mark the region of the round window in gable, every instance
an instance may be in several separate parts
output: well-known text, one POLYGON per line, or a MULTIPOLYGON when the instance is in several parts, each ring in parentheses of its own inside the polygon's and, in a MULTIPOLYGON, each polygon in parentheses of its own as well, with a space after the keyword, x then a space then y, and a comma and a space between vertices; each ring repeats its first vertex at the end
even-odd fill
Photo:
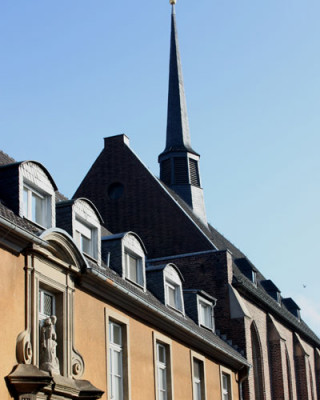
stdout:
POLYGON ((117 200, 121 198, 123 195, 124 191, 124 187, 122 183, 118 182, 113 182, 115 183, 110 184, 108 188, 108 194, 109 198, 113 200, 117 200))

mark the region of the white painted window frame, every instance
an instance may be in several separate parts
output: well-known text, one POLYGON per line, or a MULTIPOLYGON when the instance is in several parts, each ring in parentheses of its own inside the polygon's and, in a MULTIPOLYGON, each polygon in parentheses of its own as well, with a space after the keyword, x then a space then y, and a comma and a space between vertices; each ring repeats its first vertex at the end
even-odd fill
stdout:
POLYGON ((121 351, 122 357, 122 396, 121 400, 131 400, 131 390, 130 357, 130 344, 129 340, 130 332, 129 318, 115 311, 105 307, 106 335, 106 354, 108 370, 107 373, 107 385, 108 389, 107 398, 109 400, 119 400, 113 397, 111 389, 112 385, 112 378, 109 371, 110 369, 110 363, 113 360, 110 358, 111 350, 116 351, 121 351), (112 343, 112 338, 110 338, 109 325, 111 322, 121 327, 122 344, 121 348, 117 345, 112 343))
POLYGON ((110 400, 123 400, 123 391, 124 393, 123 386, 123 341, 122 326, 115 322, 109 319, 109 368, 110 396, 110 400), (113 338, 114 334, 114 329, 115 327, 119 328, 120 332, 120 343, 115 343, 113 338), (116 385, 118 379, 120 383, 120 390, 119 397, 115 397, 114 389, 116 385), (115 366, 115 360, 116 356, 119 360, 119 368, 120 372, 116 373, 114 370, 115 366))
POLYGON ((143 258, 127 248, 126 247, 124 251, 125 261, 125 278, 143 288, 145 287, 145 278, 144 265, 143 258), (136 260, 137 264, 137 275, 138 279, 136 281, 130 274, 130 257, 136 260))
POLYGON ((23 216, 38 225, 47 228, 51 226, 51 222, 52 218, 51 213, 51 206, 52 196, 49 194, 38 188, 36 188, 28 182, 24 180, 23 183, 22 196, 23 206, 22 208, 23 212, 23 216), (41 221, 37 220, 35 215, 33 215, 32 210, 32 201, 33 195, 37 197, 41 200, 41 221), (25 200, 25 191, 27 195, 27 203, 25 200))
POLYGON ((232 374, 230 370, 224 367, 220 366, 220 371, 221 391, 221 399, 224 400, 233 400, 232 381, 232 374), (229 387, 225 388, 223 377, 225 376, 226 377, 228 386, 229 387))
POLYGON ((183 312, 182 301, 182 286, 177 283, 167 278, 165 280, 165 289, 166 305, 177 310, 181 312, 183 312), (174 303, 176 304, 170 304, 170 298, 169 291, 170 289, 174 291, 174 303))
POLYGON ((81 252, 82 252, 96 260, 98 259, 98 228, 87 222, 77 215, 76 216, 74 222, 75 241, 81 252), (83 237, 88 240, 89 240, 90 244, 90 251, 88 252, 84 251, 83 248, 82 241, 83 237))
POLYGON ((156 400, 161 400, 159 388, 159 370, 165 368, 166 374, 166 395, 165 400, 174 400, 173 376, 172 359, 172 340, 165 336, 153 330, 153 340, 154 358, 155 390, 156 400), (165 366, 164 364, 158 362, 158 345, 164 346, 166 358, 165 366))
POLYGON ((198 314, 198 322, 199 326, 201 326, 210 330, 210 331, 214 331, 215 330, 214 311, 214 307, 213 303, 200 296, 197 296, 198 314), (210 309, 210 315, 211 325, 209 326, 207 325, 205 320, 203 320, 202 315, 201 308, 202 310, 203 305, 210 309))
POLYGON ((206 380, 205 357, 193 351, 190 351, 191 370, 192 376, 192 378, 193 400, 206 400, 207 398, 206 385, 206 380), (200 376, 198 379, 195 375, 195 371, 194 364, 195 362, 199 363, 200 376), (197 393, 197 388, 199 384, 200 386, 200 399, 197 393))
POLYGON ((158 384, 157 390, 159 399, 167 400, 168 398, 168 393, 167 372, 167 360, 166 351, 167 353, 166 345, 162 343, 158 342, 156 344, 156 352, 157 356, 156 363, 157 372, 158 384), (164 360, 162 362, 160 359, 160 348, 163 352, 164 356, 164 360), (163 387, 160 386, 160 375, 163 375, 163 387))
POLYGON ((167 265, 164 269, 164 291, 165 305, 171 308, 184 314, 184 307, 182 287, 182 283, 179 275, 175 268, 171 265, 167 265), (169 288, 170 289, 174 290, 174 299, 175 303, 174 305, 170 304, 169 288))

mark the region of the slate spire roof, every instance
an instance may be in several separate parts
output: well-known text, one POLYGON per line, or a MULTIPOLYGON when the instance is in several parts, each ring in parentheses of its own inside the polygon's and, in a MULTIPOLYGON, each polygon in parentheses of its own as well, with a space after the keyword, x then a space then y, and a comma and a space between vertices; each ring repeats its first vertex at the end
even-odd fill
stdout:
POLYGON ((163 153, 170 151, 187 151, 196 154, 198 154, 192 149, 191 144, 187 111, 181 63, 180 56, 176 23, 175 5, 172 3, 171 26, 170 61, 169 68, 169 82, 168 103, 167 122, 166 145, 165 149, 163 153))
POLYGON ((175 4, 175 0, 171 0, 172 7, 171 20, 171 33, 170 52, 169 77, 167 123, 166 140, 166 146, 163 152, 159 156, 158 160, 160 165, 160 178, 162 182, 177 193, 192 209, 195 214, 206 224, 207 222, 199 168, 199 154, 195 152, 191 146, 188 118, 184 88, 177 32, 176 23, 175 4))

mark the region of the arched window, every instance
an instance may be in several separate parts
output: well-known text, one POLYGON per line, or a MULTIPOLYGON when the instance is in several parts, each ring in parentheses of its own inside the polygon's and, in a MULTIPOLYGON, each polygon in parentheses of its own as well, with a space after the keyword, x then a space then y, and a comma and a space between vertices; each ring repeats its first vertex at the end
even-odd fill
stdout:
POLYGON ((252 322, 251 329, 251 333, 252 355, 252 360, 254 379, 254 384, 255 400, 265 400, 264 387, 263 364, 262 354, 261 349, 261 344, 258 332, 255 324, 252 322))
POLYGON ((317 400, 315 399, 314 386, 312 373, 311 364, 310 366, 310 362, 308 359, 309 375, 309 380, 311 396, 311 400, 317 400))
POLYGON ((285 350, 286 356, 286 360, 287 378, 288 392, 289 396, 289 400, 293 400, 292 380, 291 369, 289 355, 287 348, 286 346, 285 350))

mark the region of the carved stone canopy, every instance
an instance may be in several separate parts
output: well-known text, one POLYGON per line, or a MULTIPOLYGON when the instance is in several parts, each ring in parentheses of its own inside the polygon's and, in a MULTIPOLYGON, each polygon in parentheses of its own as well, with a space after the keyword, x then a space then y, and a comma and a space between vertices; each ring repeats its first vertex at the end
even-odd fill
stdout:
POLYGON ((64 377, 60 375, 55 375, 51 376, 48 372, 42 371, 34 365, 19 364, 14 367, 12 371, 5 379, 12 398, 18 399, 21 394, 28 395, 41 393, 41 398, 45 399, 49 399, 55 396, 62 396, 66 399, 74 399, 93 400, 100 399, 104 392, 95 387, 88 380, 77 380, 64 377))

